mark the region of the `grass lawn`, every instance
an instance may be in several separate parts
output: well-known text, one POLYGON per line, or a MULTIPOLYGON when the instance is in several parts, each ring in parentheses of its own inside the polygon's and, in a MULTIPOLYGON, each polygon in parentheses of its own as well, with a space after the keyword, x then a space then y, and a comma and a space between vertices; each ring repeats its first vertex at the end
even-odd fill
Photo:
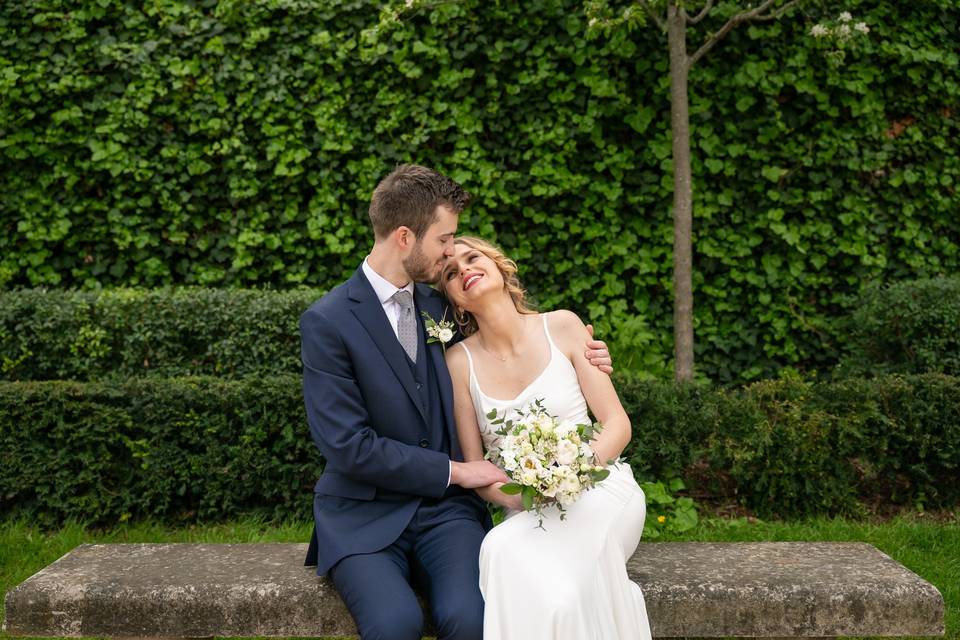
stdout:
MULTIPOLYGON (((946 602, 946 638, 960 640, 960 511, 934 517, 910 515, 883 522, 866 522, 837 519, 813 519, 795 522, 762 522, 743 519, 710 519, 703 521, 695 530, 679 535, 663 535, 658 541, 858 541, 872 544, 933 584, 942 592, 946 602)), ((229 523, 175 528, 147 523, 123 525, 104 530, 92 530, 76 524, 68 525, 57 531, 45 533, 26 523, 11 521, 0 522, 0 589, 4 593, 79 544, 91 542, 306 542, 311 530, 311 523, 270 524, 251 519, 229 523)), ((0 632, 0 640, 10 637, 0 632)))

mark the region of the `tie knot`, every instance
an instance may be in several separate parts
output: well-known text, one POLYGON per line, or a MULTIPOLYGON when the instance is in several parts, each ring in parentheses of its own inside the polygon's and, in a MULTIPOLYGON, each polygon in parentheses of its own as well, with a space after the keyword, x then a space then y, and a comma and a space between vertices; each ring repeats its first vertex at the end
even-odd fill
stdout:
POLYGON ((392 297, 398 305, 405 309, 413 307, 413 295, 407 290, 398 290, 392 297))

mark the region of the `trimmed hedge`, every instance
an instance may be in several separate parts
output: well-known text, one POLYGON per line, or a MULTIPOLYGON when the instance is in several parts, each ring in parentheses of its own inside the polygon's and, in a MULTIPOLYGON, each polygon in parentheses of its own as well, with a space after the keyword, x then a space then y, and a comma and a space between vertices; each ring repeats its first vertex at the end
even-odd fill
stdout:
POLYGON ((299 377, 290 376, 232 381, 203 378, 168 380, 135 380, 122 384, 56 382, 0 383, 0 513, 24 516, 50 525, 70 518, 97 523, 147 517, 170 520, 216 519, 254 510, 280 516, 309 518, 313 485, 322 468, 318 454, 307 432, 299 377))
MULTIPOLYGON (((169 380, 142 379, 119 384, 60 382, 0 382, 0 512, 52 524, 71 518, 101 523, 147 516, 171 520, 228 518, 252 510, 280 516, 309 518, 311 488, 322 464, 307 431, 298 376, 280 376, 255 380, 228 381, 205 378, 169 380)), ((763 517, 858 512, 865 503, 951 507, 960 502, 960 379, 936 374, 814 383, 791 379, 763 382, 734 392, 638 381, 618 376, 618 389, 633 422, 634 437, 625 454, 641 481, 681 476, 696 495, 737 500, 763 517)))
POLYGON ((737 501, 763 516, 796 517, 814 514, 857 513, 867 504, 872 508, 910 504, 946 507, 957 505, 960 495, 960 378, 934 374, 906 376, 891 375, 872 379, 853 378, 837 382, 814 382, 791 378, 759 382, 738 390, 706 390, 698 387, 622 380, 617 384, 624 404, 633 420, 634 437, 625 454, 638 475, 653 477, 682 476, 695 491, 737 501))
POLYGON ((193 375, 214 375, 228 378, 285 374, 298 375, 301 369, 298 320, 301 313, 324 293, 318 289, 300 289, 283 292, 271 291, 194 288, 124 289, 85 292, 50 290, 30 290, 0 292, 0 380, 66 380, 126 379, 132 377, 175 377, 193 375))
POLYGON ((872 286, 861 295, 849 323, 849 340, 850 357, 844 360, 837 373, 851 375, 869 375, 883 373, 910 373, 939 372, 955 376, 960 375, 960 276, 953 276, 895 283, 885 287, 872 286))
MULTIPOLYGON (((652 26, 591 39, 581 0, 427 2, 375 33, 383 2, 311 0, 151 0, 0 2, 0 95, 0 287, 227 286, 331 286, 356 268, 371 240, 365 213, 373 186, 397 161, 421 161, 460 179, 476 197, 461 228, 497 241, 519 262, 527 288, 547 308, 569 307, 638 351, 641 362, 665 370, 672 354, 670 133, 666 38, 652 26)), ((960 136, 960 6, 953 0, 918 2, 851 0, 845 4, 872 32, 837 65, 831 65, 808 28, 839 8, 814 1, 784 20, 739 27, 695 67, 690 77, 698 371, 721 383, 770 377, 786 365, 808 370, 829 367, 840 357, 844 336, 829 321, 847 314, 847 299, 865 284, 960 270, 960 163, 955 142, 960 136)), ((691 44, 722 25, 723 8, 690 34, 691 44)))
MULTIPOLYGON (((182 287, 178 288, 77 291, 34 289, 0 292, 0 380, 86 380, 205 375, 234 378, 250 375, 295 375, 300 372, 298 315, 323 294, 323 290, 306 288, 284 291, 182 287)), ((844 322, 849 341, 849 355, 834 374, 838 377, 896 373, 937 372, 960 376, 960 277, 942 277, 869 288, 858 300, 854 314, 844 322)), ((640 316, 629 321, 634 330, 629 336, 606 335, 618 369, 652 377, 667 377, 656 360, 644 359, 643 348, 654 338, 640 316)))

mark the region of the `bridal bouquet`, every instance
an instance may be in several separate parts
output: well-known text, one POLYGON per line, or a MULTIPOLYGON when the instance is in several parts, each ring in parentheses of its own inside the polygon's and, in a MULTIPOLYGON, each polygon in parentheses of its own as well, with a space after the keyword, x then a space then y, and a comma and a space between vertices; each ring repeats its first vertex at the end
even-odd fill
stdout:
POLYGON ((607 477, 610 472, 603 466, 595 464, 593 452, 589 444, 601 427, 599 423, 588 425, 562 422, 547 412, 540 399, 523 409, 516 411, 516 416, 510 419, 494 410, 486 416, 500 437, 486 453, 486 458, 504 469, 512 481, 500 488, 505 493, 511 495, 521 494, 524 510, 535 510, 542 520, 544 506, 556 505, 564 519, 564 508, 577 500, 581 493, 607 477))

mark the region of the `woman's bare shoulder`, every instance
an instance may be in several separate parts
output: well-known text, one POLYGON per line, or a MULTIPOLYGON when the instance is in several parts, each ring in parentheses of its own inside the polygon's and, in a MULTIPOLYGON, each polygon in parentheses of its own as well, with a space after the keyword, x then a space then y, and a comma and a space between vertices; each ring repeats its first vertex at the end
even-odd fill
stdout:
POLYGON ((585 343, 589 336, 584 324, 575 312, 564 309, 549 312, 546 316, 550 335, 553 340, 571 361, 574 361, 578 353, 582 354, 585 343))
POLYGON ((546 313, 547 322, 552 336, 559 339, 579 337, 587 333, 585 325, 577 314, 570 310, 564 309, 560 309, 546 313))

